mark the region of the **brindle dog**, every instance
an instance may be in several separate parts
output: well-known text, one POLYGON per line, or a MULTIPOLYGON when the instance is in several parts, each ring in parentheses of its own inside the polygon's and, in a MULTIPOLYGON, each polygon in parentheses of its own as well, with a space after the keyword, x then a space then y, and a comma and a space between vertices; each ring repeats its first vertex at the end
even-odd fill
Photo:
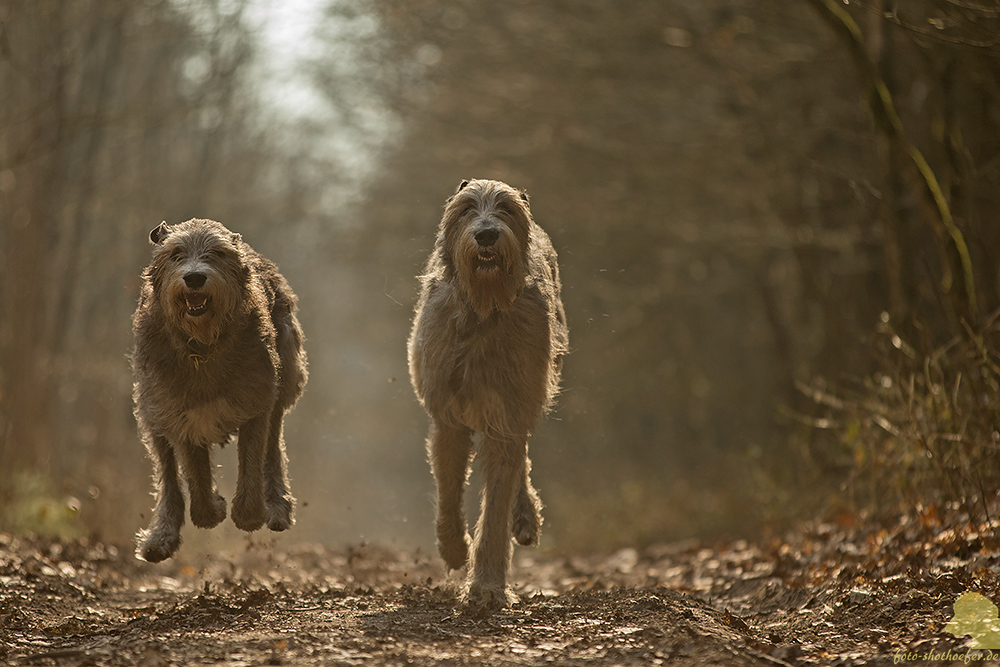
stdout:
POLYGON ((195 219, 172 226, 161 224, 149 234, 154 248, 151 264, 143 271, 141 295, 133 319, 135 343, 133 354, 135 414, 141 436, 153 461, 156 504, 149 529, 139 532, 137 555, 152 563, 171 557, 180 546, 185 504, 178 471, 183 470, 187 483, 192 523, 201 528, 212 528, 226 517, 226 501, 216 490, 211 468, 211 445, 224 445, 238 432, 238 480, 230 516, 241 530, 254 531, 266 524, 275 532, 292 526, 294 499, 289 491, 282 429, 283 419, 302 393, 308 375, 302 330, 296 317, 296 297, 276 266, 217 221, 195 219))

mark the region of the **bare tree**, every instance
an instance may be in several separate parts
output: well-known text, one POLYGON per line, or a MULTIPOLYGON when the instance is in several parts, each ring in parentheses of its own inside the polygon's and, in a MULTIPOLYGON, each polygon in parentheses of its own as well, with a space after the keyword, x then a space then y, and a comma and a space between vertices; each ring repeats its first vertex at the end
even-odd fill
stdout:
POLYGON ((251 203, 229 196, 235 182, 254 182, 267 148, 251 137, 249 100, 240 77, 252 55, 252 39, 242 15, 243 3, 202 2, 181 9, 173 2, 75 1, 47 0, 43 2, 5 2, 0 8, 0 189, 0 365, 0 497, 9 499, 17 473, 27 470, 77 494, 126 493, 129 486, 118 463, 141 459, 128 409, 130 386, 124 352, 129 348, 129 314, 134 307, 135 277, 145 254, 145 232, 162 218, 224 213, 229 202, 251 203))

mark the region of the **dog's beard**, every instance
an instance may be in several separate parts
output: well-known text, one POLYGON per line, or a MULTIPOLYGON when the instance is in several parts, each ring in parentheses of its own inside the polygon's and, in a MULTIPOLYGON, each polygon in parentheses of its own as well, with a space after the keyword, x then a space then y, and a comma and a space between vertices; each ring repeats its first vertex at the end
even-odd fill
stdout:
POLYGON ((472 308, 480 318, 484 318, 496 310, 505 310, 511 307, 518 295, 524 280, 523 263, 513 235, 509 232, 502 234, 497 243, 487 248, 480 247, 469 232, 463 235, 453 259, 460 287, 472 308))
POLYGON ((181 327, 190 337, 205 345, 214 344, 218 339, 220 331, 218 314, 215 312, 211 297, 203 291, 185 292, 182 308, 181 321, 181 327))
POLYGON ((185 340, 194 340, 203 345, 213 345, 218 341, 226 321, 229 319, 227 301, 224 294, 217 290, 205 289, 193 290, 187 289, 180 280, 172 289, 167 308, 173 322, 180 330, 185 340))

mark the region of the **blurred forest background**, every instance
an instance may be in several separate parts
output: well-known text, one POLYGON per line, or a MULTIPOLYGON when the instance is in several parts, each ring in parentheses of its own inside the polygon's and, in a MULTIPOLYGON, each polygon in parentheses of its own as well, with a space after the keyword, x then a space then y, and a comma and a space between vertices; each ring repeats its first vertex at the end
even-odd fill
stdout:
MULTIPOLYGON (((547 507, 545 547, 593 548, 750 531, 816 512, 890 511, 904 501, 993 507, 999 476, 997 309, 1000 303, 1000 3, 995 0, 634 0, 391 1, 387 0, 0 0, 0 529, 93 533, 124 542, 147 522, 151 473, 131 415, 130 323, 152 226, 201 216, 220 220, 278 263, 298 295, 311 365, 310 385, 285 425, 299 524, 284 540, 432 545, 432 483, 423 448, 427 422, 408 385, 405 349, 417 284, 445 200, 463 177, 499 178, 530 192, 535 216, 559 250, 572 343, 558 408, 531 441, 535 479, 547 507)), ((239 534, 228 521, 212 533, 186 529, 187 543, 210 548, 239 534)), ((224 490, 234 486, 234 446, 217 456, 224 490)))

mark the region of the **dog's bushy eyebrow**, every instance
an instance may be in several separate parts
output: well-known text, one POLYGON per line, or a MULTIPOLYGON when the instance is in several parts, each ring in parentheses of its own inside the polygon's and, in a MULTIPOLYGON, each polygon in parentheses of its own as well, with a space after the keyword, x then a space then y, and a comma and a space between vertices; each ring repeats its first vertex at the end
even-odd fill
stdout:
POLYGON ((185 246, 179 243, 172 243, 169 238, 164 241, 154 245, 152 256, 152 266, 158 266, 163 265, 170 260, 179 256, 187 252, 185 246))
POLYGON ((453 201, 450 202, 449 206, 458 216, 463 217, 480 210, 486 208, 485 203, 481 198, 463 193, 456 194, 453 201))
POLYGON ((212 252, 235 253, 237 250, 235 246, 230 242, 216 239, 210 239, 205 245, 202 252, 212 252))
POLYGON ((515 198, 506 193, 500 193, 496 198, 496 204, 498 207, 511 212, 516 212, 522 210, 523 206, 516 201, 515 198))
MULTIPOLYGON (((172 246, 178 248, 194 257, 198 257, 208 255, 214 253, 223 253, 223 255, 237 252, 235 246, 228 240, 212 235, 206 235, 202 237, 196 238, 194 243, 186 245, 178 242, 172 246)), ((168 238, 167 248, 171 247, 168 238)))

